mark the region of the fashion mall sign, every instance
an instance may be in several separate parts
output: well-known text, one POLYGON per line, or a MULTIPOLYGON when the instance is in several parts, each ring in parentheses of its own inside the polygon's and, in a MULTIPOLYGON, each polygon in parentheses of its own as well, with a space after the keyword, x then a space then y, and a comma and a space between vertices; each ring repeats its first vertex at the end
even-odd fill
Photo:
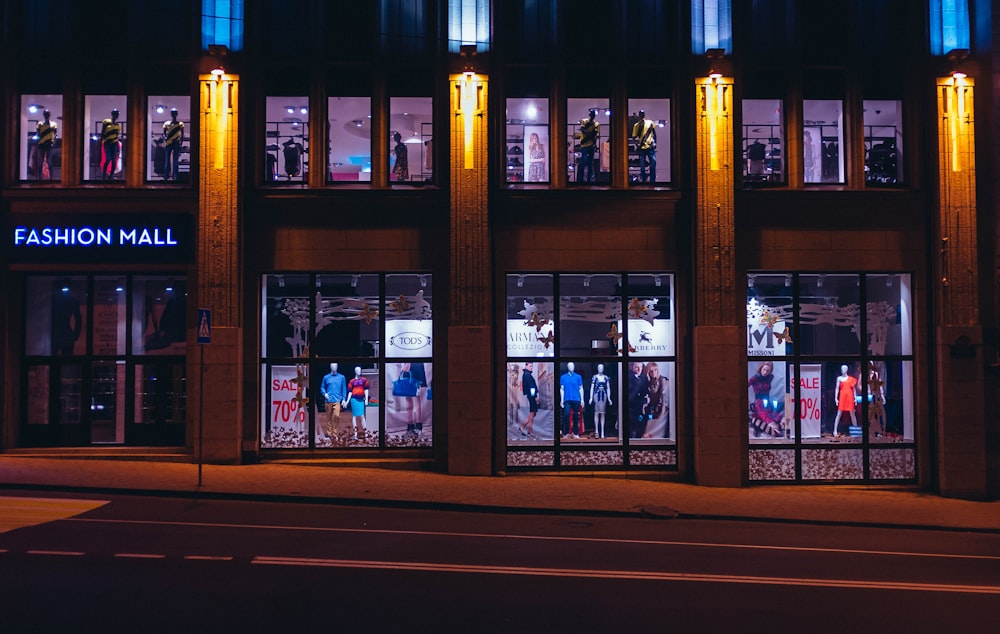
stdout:
POLYGON ((132 226, 128 227, 95 227, 85 226, 56 227, 48 226, 38 227, 14 226, 14 248, 32 246, 47 247, 70 246, 155 246, 171 247, 179 244, 171 227, 132 226))
POLYGON ((88 216, 85 222, 80 222, 80 215, 61 214, 57 216, 30 214, 12 214, 8 226, 9 254, 12 261, 25 263, 61 261, 68 262, 84 260, 88 263, 96 261, 115 263, 124 261, 147 262, 152 257, 160 261, 182 261, 192 252, 191 218, 183 214, 102 214, 88 216))

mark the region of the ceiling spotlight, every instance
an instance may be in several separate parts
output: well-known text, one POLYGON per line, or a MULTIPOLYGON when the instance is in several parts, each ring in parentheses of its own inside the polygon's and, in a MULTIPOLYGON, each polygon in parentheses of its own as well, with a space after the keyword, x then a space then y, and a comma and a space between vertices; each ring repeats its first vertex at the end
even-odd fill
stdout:
POLYGON ((356 288, 358 285, 359 280, 359 276, 357 275, 352 275, 351 278, 351 284, 352 288, 356 288))
POLYGON ((785 278, 784 283, 785 287, 790 287, 792 284, 792 276, 790 275, 785 275, 785 278))
POLYGON ((523 275, 518 275, 517 277, 516 286, 519 288, 523 288, 524 284, 524 280, 525 276, 523 275))
POLYGON ((225 68, 220 64, 213 68, 210 72, 214 76, 218 78, 225 74, 225 68))
POLYGON ((662 284, 661 277, 658 275, 654 277, 654 285, 657 287, 661 287, 662 284))
POLYGON ((748 275, 747 278, 747 287, 752 289, 755 285, 756 276, 754 275, 748 275))
POLYGON ((817 279, 816 286, 819 287, 823 287, 824 285, 825 279, 825 275, 819 275, 817 279))
POLYGON ((292 106, 286 106, 286 110, 288 114, 292 114, 295 112, 295 108, 292 106))
POLYGON ((162 114, 165 110, 165 106, 161 104, 156 104, 154 108, 155 108, 155 112, 158 114, 162 114))
POLYGON ((360 128, 363 126, 363 121, 361 120, 353 120, 352 123, 353 123, 355 127, 360 128))
POLYGON ((892 275, 887 275, 886 280, 886 287, 892 287, 893 285, 892 275))
POLYGON ((422 287, 426 287, 427 285, 427 280, 426 275, 421 275, 420 278, 420 286, 422 287))
POLYGON ((304 107, 300 107, 300 113, 303 114, 307 114, 308 110, 307 107, 303 106, 304 107))
POLYGON ((320 276, 317 275, 315 283, 316 288, 321 288, 321 280, 320 276))
POLYGON ((29 104, 27 110, 28 108, 28 112, 32 114, 36 114, 40 108, 40 106, 36 104, 29 104))
POLYGON ((585 275, 584 277, 583 284, 584 287, 589 287, 590 285, 591 277, 593 276, 589 275, 585 275))

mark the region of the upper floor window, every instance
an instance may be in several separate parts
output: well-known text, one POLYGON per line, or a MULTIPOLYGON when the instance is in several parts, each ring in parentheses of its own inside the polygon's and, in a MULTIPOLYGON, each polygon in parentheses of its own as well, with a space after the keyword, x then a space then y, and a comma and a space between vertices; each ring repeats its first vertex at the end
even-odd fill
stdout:
POLYGON ((692 53, 697 54, 704 54, 710 49, 722 49, 727 54, 732 53, 732 37, 731 0, 692 0, 692 53))
POLYGON ((744 99, 742 103, 743 117, 742 141, 743 147, 743 169, 744 183, 749 184, 774 183, 783 183, 785 172, 783 168, 784 128, 782 113, 782 101, 778 99, 744 99))
POLYGON ((944 55, 954 49, 970 49, 970 28, 968 0, 930 0, 929 5, 929 23, 930 47, 932 55, 944 55))
POLYGON ((803 133, 803 162, 805 183, 844 183, 844 162, 842 149, 844 145, 843 120, 843 102, 839 100, 823 99, 825 100, 804 100, 803 105, 804 128, 803 133))
POLYGON ((243 22, 244 14, 244 0, 202 0, 202 48, 206 49, 211 45, 222 45, 233 51, 238 51, 243 48, 244 26, 243 22))
POLYGON ((454 53, 459 52, 462 45, 476 45, 476 52, 487 52, 490 47, 490 0, 449 0, 448 33, 448 51, 454 53))
POLYGON ((44 182, 53 181, 57 182, 61 179, 62 165, 61 161, 62 151, 62 95, 32 95, 26 94, 21 96, 20 121, 20 153, 19 176, 21 180, 44 182))
POLYGON ((863 100, 864 143, 865 147, 865 181, 867 186, 890 186, 903 183, 903 144, 901 102, 892 100, 863 100))

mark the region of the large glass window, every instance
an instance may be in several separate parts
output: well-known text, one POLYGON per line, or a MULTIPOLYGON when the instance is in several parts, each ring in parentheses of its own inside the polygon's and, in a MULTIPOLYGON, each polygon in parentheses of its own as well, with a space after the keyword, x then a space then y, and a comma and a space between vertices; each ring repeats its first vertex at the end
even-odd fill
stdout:
POLYGON ((279 184, 286 183, 303 183, 307 181, 309 144, 308 139, 308 129, 309 113, 308 98, 304 96, 270 96, 266 98, 265 146, 265 168, 264 179, 265 183, 279 184))
POLYGON ((125 145, 127 141, 127 100, 125 95, 87 95, 84 102, 84 122, 85 138, 83 150, 85 180, 105 182, 124 180, 125 145))
POLYGON ((842 149, 844 145, 843 130, 843 102, 839 100, 803 100, 803 162, 805 183, 844 183, 844 162, 842 149))
POLYGON ((784 161, 784 123, 781 99, 744 99, 742 103, 743 115, 742 147, 743 155, 743 170, 744 184, 755 185, 767 183, 783 183, 785 179, 784 161))
POLYGON ((890 100, 864 100, 863 105, 863 114, 865 157, 865 181, 867 186, 891 186, 903 183, 903 143, 901 102, 890 100))
POLYGON ((179 444, 183 442, 186 393, 184 372, 186 347, 186 285, 184 276, 74 275, 32 275, 26 279, 25 360, 25 383, 23 443, 27 446, 107 444, 179 444))
POLYGON ((629 99, 628 105, 629 119, 627 127, 630 132, 628 152, 628 163, 629 183, 634 184, 647 184, 666 183, 671 181, 670 150, 670 99, 629 99))
POLYGON ((507 105, 505 155, 506 167, 506 183, 546 183, 550 182, 551 149, 549 126, 548 100, 543 98, 507 98, 507 105))
POLYGON ((190 183, 191 177, 191 138, 190 119, 191 113, 189 96, 150 96, 147 101, 147 125, 150 135, 150 141, 147 145, 147 159, 146 178, 150 181, 164 181, 190 183))
POLYGON ((276 274, 265 275, 262 282, 262 395, 261 448, 356 448, 431 447, 433 440, 433 352, 432 275, 424 273, 346 273, 276 274))
POLYGON ((507 356, 505 361, 507 464, 509 468, 623 466, 676 466, 675 376, 676 372, 673 276, 664 272, 572 274, 509 273, 506 282, 506 326, 507 356))
POLYGON ((433 136, 433 100, 429 97, 391 97, 390 102, 389 142, 390 172, 389 180, 391 184, 423 184, 433 182, 433 154, 432 150, 433 136))
POLYGON ((62 96, 51 94, 26 94, 21 96, 21 105, 19 113, 20 126, 19 143, 19 154, 22 158, 19 164, 19 179, 24 180, 46 182, 57 182, 61 179, 62 167, 62 125, 63 121, 62 96))
POLYGON ((610 184, 610 118, 611 114, 608 98, 569 98, 567 102, 568 133, 567 138, 567 157, 568 181, 572 183, 589 184, 610 184))
POLYGON ((372 166, 371 157, 372 148, 371 143, 371 98, 339 96, 328 98, 328 182, 347 183, 370 182, 372 166))
POLYGON ((747 385, 751 480, 909 480, 915 477, 910 275, 896 273, 759 273, 747 274, 747 385))

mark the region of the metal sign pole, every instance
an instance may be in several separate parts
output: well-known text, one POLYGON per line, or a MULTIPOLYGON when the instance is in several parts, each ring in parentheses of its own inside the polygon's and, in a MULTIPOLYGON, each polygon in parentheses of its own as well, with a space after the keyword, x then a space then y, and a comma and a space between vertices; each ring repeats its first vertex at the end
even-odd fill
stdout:
POLYGON ((204 391, 204 354, 205 346, 211 342, 211 310, 202 308, 198 310, 197 329, 197 340, 200 350, 199 377, 199 408, 198 431, 198 488, 202 487, 203 463, 203 417, 205 396, 204 391))

